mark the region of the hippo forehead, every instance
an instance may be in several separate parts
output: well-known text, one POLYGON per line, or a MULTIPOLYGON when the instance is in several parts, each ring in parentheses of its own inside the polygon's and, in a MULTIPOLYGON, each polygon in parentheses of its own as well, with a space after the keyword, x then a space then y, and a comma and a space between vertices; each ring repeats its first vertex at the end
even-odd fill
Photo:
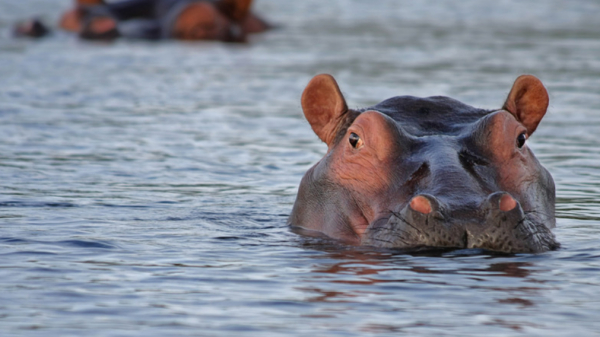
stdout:
POLYGON ((374 106, 359 110, 362 112, 370 110, 374 110, 382 113, 388 116, 397 122, 405 132, 417 137, 433 135, 456 135, 460 133, 469 126, 475 123, 483 117, 493 112, 495 110, 486 110, 473 107, 451 98, 443 96, 437 96, 422 98, 411 96, 398 96, 386 100, 374 106))

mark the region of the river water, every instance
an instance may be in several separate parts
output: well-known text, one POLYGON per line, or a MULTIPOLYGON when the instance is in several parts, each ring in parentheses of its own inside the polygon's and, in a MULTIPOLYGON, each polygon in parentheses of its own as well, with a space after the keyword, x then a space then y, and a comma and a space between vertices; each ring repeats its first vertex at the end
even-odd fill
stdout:
POLYGON ((477 336, 600 336, 600 104, 600 3, 591 0, 463 1, 256 0, 256 10, 281 27, 242 46, 213 43, 145 42, 85 43, 61 32, 41 41, 19 41, 9 38, 9 28, 17 19, 37 15, 52 23, 71 2, 66 0, 0 0, 0 335, 5 336, 477 336), (364 107, 396 95, 446 95, 481 108, 499 108, 518 74, 533 73, 545 83, 552 97, 549 112, 529 143, 557 184, 557 239, 563 244, 560 250, 534 255, 494 256, 481 251, 464 250, 434 255, 413 255, 349 247, 325 240, 305 238, 289 231, 286 224, 302 174, 327 151, 302 117, 299 99, 306 82, 318 72, 335 75, 351 107, 364 107))

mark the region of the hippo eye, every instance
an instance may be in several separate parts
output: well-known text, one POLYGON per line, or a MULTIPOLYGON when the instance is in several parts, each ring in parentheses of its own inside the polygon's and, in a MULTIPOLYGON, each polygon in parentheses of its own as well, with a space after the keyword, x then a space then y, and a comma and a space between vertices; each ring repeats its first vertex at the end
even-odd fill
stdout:
POLYGON ((361 144, 363 143, 361 139, 357 134, 352 132, 349 137, 349 141, 353 148, 358 148, 363 145, 361 144))
POLYGON ((517 144, 518 148, 522 148, 524 145, 526 141, 527 137, 525 132, 522 132, 517 138, 517 144))

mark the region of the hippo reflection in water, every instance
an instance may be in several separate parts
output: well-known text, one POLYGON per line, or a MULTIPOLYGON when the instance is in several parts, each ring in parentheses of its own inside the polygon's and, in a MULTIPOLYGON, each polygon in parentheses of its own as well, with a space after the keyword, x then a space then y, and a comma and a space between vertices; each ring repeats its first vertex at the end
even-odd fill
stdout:
POLYGON ((330 75, 317 75, 307 86, 302 96, 303 111, 314 132, 329 147, 325 156, 304 175, 288 224, 304 233, 323 234, 350 244, 413 250, 432 248, 476 248, 509 253, 531 253, 557 249, 559 245, 550 229, 555 227, 555 187, 551 174, 538 162, 526 141, 534 133, 548 106, 548 94, 541 82, 534 76, 524 75, 516 80, 501 110, 484 110, 472 107, 447 97, 418 98, 409 96, 393 97, 369 108, 357 110, 349 109, 335 80, 330 75))

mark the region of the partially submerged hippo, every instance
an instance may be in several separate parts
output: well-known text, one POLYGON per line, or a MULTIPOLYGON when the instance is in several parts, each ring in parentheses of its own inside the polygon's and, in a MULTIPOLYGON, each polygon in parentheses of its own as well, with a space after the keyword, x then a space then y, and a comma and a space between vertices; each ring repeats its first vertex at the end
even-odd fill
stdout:
MULTIPOLYGON (((110 40, 120 37, 151 40, 165 39, 169 38, 184 40, 213 40, 227 42, 246 42, 249 34, 264 32, 271 26, 251 11, 252 0, 122 0, 116 1, 94 0, 74 0, 75 6, 63 14, 59 23, 60 27, 65 30, 78 33, 81 38, 88 39, 110 40)), ((14 35, 18 37, 42 37, 50 31, 41 21, 33 19, 15 25, 14 35)))
POLYGON ((329 147, 326 155, 306 173, 301 182, 296 201, 287 223, 305 233, 319 233, 351 244, 411 250, 430 248, 476 248, 509 253, 540 252, 559 248, 550 229, 555 227, 555 187, 551 175, 538 161, 527 145, 527 140, 533 133, 546 112, 548 101, 547 91, 536 77, 526 74, 516 80, 502 109, 484 110, 472 107, 450 98, 441 96, 424 98, 405 96, 390 98, 370 108, 354 110, 348 108, 335 80, 330 75, 317 75, 307 86, 302 96, 303 111, 314 132, 329 147))

